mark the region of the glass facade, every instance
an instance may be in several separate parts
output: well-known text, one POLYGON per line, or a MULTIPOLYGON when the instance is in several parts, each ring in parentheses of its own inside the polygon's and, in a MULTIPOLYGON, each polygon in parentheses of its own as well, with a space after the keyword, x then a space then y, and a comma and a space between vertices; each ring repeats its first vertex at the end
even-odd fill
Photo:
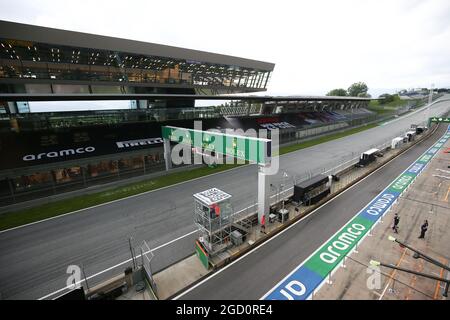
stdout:
POLYGON ((165 57, 149 56, 122 52, 72 47, 0 38, 0 78, 31 79, 52 80, 56 81, 63 80, 93 82, 111 82, 168 85, 195 87, 219 87, 234 88, 236 92, 245 92, 245 89, 260 90, 266 88, 270 75, 270 71, 227 65, 223 65, 204 62, 176 59, 165 57))
POLYGON ((26 113, 16 115, 4 114, 0 115, 0 132, 21 131, 56 130, 60 130, 72 128, 80 128, 88 126, 97 126, 114 125, 130 123, 139 123, 188 119, 209 119, 220 118, 220 109, 213 107, 203 107, 201 108, 181 108, 159 109, 112 111, 69 112, 26 113))
POLYGON ((0 179, 0 204, 8 204, 47 195, 78 189, 98 183, 102 183, 110 181, 154 172, 162 170, 164 165, 163 150, 153 150, 151 151, 143 151, 141 154, 132 156, 124 154, 123 157, 117 160, 104 160, 94 161, 86 165, 76 165, 69 167, 63 167, 50 170, 43 170, 29 174, 25 174, 5 179, 0 179))
POLYGON ((13 185, 15 190, 19 192, 23 192, 31 189, 34 187, 42 187, 46 185, 51 186, 52 184, 52 175, 50 171, 46 172, 40 172, 29 175, 24 175, 17 177, 13 178, 13 185))

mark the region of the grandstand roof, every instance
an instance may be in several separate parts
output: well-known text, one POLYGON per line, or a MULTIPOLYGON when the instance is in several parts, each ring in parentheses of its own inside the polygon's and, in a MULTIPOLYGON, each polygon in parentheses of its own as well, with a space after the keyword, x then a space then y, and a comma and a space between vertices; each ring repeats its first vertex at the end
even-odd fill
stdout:
POLYGON ((67 46, 124 52, 145 55, 167 57, 177 59, 181 59, 218 64, 237 66, 262 70, 273 71, 275 64, 271 63, 232 56, 171 46, 119 38, 64 30, 0 20, 0 38, 11 39, 67 46))

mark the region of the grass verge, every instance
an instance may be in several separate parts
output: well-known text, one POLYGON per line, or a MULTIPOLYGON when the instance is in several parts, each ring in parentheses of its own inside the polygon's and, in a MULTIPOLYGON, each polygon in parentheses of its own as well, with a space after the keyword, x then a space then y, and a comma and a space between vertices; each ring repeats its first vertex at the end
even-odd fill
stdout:
POLYGON ((289 146, 281 147, 280 150, 280 155, 299 150, 300 149, 306 148, 333 140, 337 139, 354 134, 359 132, 364 131, 377 126, 379 124, 370 124, 365 126, 354 128, 333 134, 328 136, 324 136, 297 144, 289 146))
MULTIPOLYGON (((242 165, 235 164, 233 165, 220 165, 215 168, 204 167, 182 172, 174 173, 155 178, 149 180, 131 184, 96 193, 74 197, 75 198, 61 200, 18 211, 4 213, 0 215, 0 230, 4 230, 26 224, 49 218, 119 199, 168 186, 185 181, 228 170, 242 165)), ((297 144, 280 148, 280 155, 302 149, 357 133, 377 126, 377 124, 371 124, 366 126, 351 129, 297 144)))
POLYGON ((390 113, 395 113, 396 110, 407 105, 408 103, 412 103, 416 105, 416 107, 419 107, 420 105, 421 100, 402 100, 398 95, 394 95, 394 100, 388 103, 386 103, 380 104, 380 100, 371 100, 367 108, 369 110, 375 112, 379 115, 386 115, 390 113))

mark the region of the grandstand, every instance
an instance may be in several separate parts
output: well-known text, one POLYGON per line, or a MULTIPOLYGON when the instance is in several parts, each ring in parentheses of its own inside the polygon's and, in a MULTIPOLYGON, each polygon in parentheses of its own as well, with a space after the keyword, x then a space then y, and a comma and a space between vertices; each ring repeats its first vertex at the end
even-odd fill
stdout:
MULTIPOLYGON (((4 21, 0 21, 0 92, 7 93, 80 94, 188 94, 223 94, 265 91, 275 64, 270 63, 201 51, 143 42, 29 25, 4 21)), ((193 107, 194 100, 188 98, 183 101, 161 100, 140 100, 133 104, 136 108, 143 109, 151 107, 169 107, 182 105, 193 107)), ((29 105, 25 102, 21 104, 10 104, 2 107, 6 113, 29 112, 29 105)))
POLYGON ((329 124, 329 130, 347 127, 353 118, 365 119, 371 113, 362 109, 352 112, 346 110, 324 111, 305 111, 294 113, 255 114, 225 115, 221 114, 221 107, 207 107, 205 108, 185 108, 172 114, 169 110, 131 110, 30 113, 0 116, 0 148, 2 152, 0 163, 0 202, 9 203, 52 194, 125 178, 164 170, 164 164, 161 134, 161 126, 167 125, 192 128, 195 120, 201 120, 203 128, 210 129, 280 129, 280 137, 282 144, 302 137, 302 130, 313 127, 323 127, 329 124))
POLYGON ((192 128, 195 120, 203 120, 203 129, 280 129, 281 144, 305 137, 305 129, 318 127, 322 133, 355 124, 355 119, 366 119, 374 114, 365 109, 369 100, 364 98, 300 96, 254 96, 229 94, 265 91, 275 64, 187 49, 128 40, 0 21, 0 153, 0 206, 31 199, 164 170, 163 150, 161 136, 161 126, 167 125, 192 128), (129 101, 132 109, 80 111, 31 112, 30 104, 34 102, 69 101, 81 104, 96 101, 129 101), (199 108, 194 106, 197 100, 226 100, 225 104, 199 108))

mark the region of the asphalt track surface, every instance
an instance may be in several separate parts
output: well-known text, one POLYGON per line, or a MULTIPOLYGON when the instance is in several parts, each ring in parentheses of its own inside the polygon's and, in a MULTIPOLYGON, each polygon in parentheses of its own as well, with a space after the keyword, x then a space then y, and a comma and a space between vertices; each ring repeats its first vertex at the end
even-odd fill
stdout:
POLYGON ((432 137, 420 143, 395 159, 369 177, 332 200, 282 234, 262 245, 240 260, 205 281, 179 297, 181 299, 191 300, 204 299, 259 299, 270 290, 289 273, 305 260, 328 239, 338 231, 375 197, 429 148, 447 131, 447 125, 440 125, 432 137))
MULTIPOLYGON (((130 259, 129 238, 133 236, 133 243, 138 244, 146 240, 150 248, 164 247, 154 251, 155 257, 152 263, 153 270, 157 271, 192 253, 195 236, 193 220, 193 193, 216 187, 232 194, 235 212, 256 203, 257 179, 257 166, 249 165, 229 171, 187 182, 167 188, 154 191, 49 220, 0 233, 0 299, 37 299, 55 293, 48 298, 52 298, 66 291, 59 290, 67 286, 67 267, 73 264, 82 266, 91 286, 115 274, 122 272, 128 264, 122 263, 130 259), (184 238, 165 245, 169 242, 180 237, 184 238)), ((330 168, 352 155, 357 155, 372 146, 381 144, 392 138, 400 132, 405 132, 412 123, 419 123, 429 116, 440 115, 450 110, 450 102, 446 101, 431 106, 430 111, 421 110, 380 126, 346 137, 284 155, 280 158, 280 172, 270 179, 275 184, 280 184, 283 169, 291 176, 299 175, 322 168, 330 168)), ((247 266, 241 272, 258 280, 258 290, 250 291, 257 286, 251 286, 234 292, 217 290, 195 291, 188 297, 219 298, 258 298, 275 284, 265 280, 279 278, 284 275, 278 268, 267 268, 264 276, 253 271, 262 261, 249 261, 247 266), (202 296, 207 291, 209 296, 202 296)), ((356 196, 346 204, 346 212, 356 212, 357 206, 363 206, 378 192, 382 190, 386 177, 393 178, 394 174, 380 179, 379 184, 373 191, 356 196)), ((330 234, 346 221, 344 215, 334 214, 321 222, 321 228, 330 234)), ((299 262, 298 242, 292 240, 297 250, 287 254, 278 256, 279 261, 292 269, 299 262)), ((311 231, 311 236, 301 240, 309 248, 316 247, 325 239, 311 231)), ((306 232, 312 222, 312 218, 302 224, 301 231, 306 232)), ((412 162, 413 156, 410 162, 405 161, 404 166, 412 162)), ((284 243, 290 243, 286 237, 284 243)), ((396 170, 401 171, 402 165, 396 170)))

